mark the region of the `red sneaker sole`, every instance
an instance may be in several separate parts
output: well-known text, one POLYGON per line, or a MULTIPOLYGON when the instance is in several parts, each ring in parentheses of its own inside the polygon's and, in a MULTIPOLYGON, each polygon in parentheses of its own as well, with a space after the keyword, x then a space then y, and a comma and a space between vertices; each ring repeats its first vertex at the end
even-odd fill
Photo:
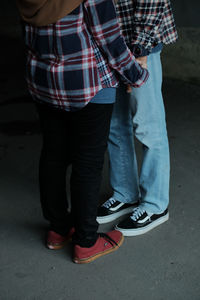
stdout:
POLYGON ((58 244, 49 244, 47 243, 46 245, 48 249, 53 250, 58 250, 64 248, 66 245, 71 239, 68 240, 62 243, 58 244))
POLYGON ((48 243, 47 247, 48 249, 53 250, 57 250, 61 249, 66 245, 49 245, 48 243))

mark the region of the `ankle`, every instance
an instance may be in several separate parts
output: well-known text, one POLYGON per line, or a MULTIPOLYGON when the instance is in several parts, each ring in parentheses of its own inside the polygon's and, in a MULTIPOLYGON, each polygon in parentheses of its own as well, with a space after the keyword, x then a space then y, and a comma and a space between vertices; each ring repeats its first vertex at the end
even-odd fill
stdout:
POLYGON ((85 237, 79 238, 75 235, 73 238, 73 244, 76 245, 77 245, 84 248, 89 248, 95 245, 96 242, 98 238, 98 237, 97 233, 94 237, 87 237, 87 238, 85 237))

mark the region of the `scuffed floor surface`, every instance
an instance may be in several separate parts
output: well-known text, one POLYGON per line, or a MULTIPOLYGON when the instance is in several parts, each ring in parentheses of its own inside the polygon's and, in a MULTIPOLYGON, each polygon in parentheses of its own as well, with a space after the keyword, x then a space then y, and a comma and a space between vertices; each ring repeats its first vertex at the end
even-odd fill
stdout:
MULTIPOLYGON (((176 80, 165 79, 163 87, 167 116, 167 120, 171 152, 171 162, 170 217, 169 221, 144 235, 136 237, 126 238, 122 247, 116 252, 85 266, 78 266, 72 263, 71 257, 72 253, 71 245, 60 251, 51 251, 46 249, 44 243, 45 232, 47 225, 42 217, 40 208, 38 188, 38 163, 41 144, 41 137, 39 125, 35 108, 28 96, 6 97, 1 101, 0 110, 0 235, 1 242, 0 259, 0 300, 64 300, 69 299, 75 300, 86 299, 135 300, 140 299, 147 300, 200 300, 200 240, 200 218, 199 214, 200 206, 199 196, 200 170, 200 87, 176 80)), ((101 193, 101 199, 106 198, 110 191, 108 179, 108 166, 106 157, 101 193)), ((100 226, 100 230, 105 231, 111 228, 113 224, 100 226)), ((140 144, 137 150, 140 156, 140 144)))

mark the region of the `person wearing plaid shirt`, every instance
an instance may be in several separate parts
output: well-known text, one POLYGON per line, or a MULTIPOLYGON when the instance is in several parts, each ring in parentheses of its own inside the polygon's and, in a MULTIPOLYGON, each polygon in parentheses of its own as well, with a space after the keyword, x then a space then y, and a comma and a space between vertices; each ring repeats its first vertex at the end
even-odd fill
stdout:
POLYGON ((118 231, 114 230, 106 234, 97 234, 98 224, 96 220, 100 185, 105 152, 107 145, 111 115, 116 91, 120 77, 126 83, 139 88, 148 78, 148 71, 140 66, 126 44, 120 32, 114 2, 110 0, 86 0, 66 16, 54 23, 43 26, 36 26, 25 22, 24 26, 25 32, 25 40, 27 51, 27 80, 29 91, 37 104, 43 136, 43 144, 40 161, 39 172, 40 195, 44 218, 50 223, 46 244, 49 249, 59 249, 72 237, 74 245, 74 254, 73 261, 77 263, 87 263, 107 253, 117 250, 123 241, 123 235, 118 231), (71 212, 68 212, 68 206, 66 192, 66 170, 69 165, 72 165, 71 184, 71 212))
POLYGON ((143 67, 147 67, 150 75, 148 80, 143 86, 138 89, 127 87, 123 83, 117 93, 117 97, 112 116, 108 147, 110 162, 110 180, 114 195, 99 207, 97 220, 100 224, 116 220, 120 216, 129 214, 115 228, 120 231, 126 236, 133 236, 143 234, 157 226, 168 220, 169 215, 168 211, 169 197, 169 177, 170 173, 169 150, 164 107, 161 89, 162 81, 162 69, 160 59, 160 55, 163 45, 173 43, 178 39, 171 7, 169 0, 119 0, 117 4, 117 10, 122 33, 127 44, 143 67), (134 142, 134 137, 141 143, 143 152, 141 161, 140 172, 138 172, 137 160, 134 142))
POLYGON ((27 49, 27 80, 29 90, 35 100, 44 102, 67 111, 74 111, 82 108, 91 101, 92 97, 103 88, 117 87, 118 83, 118 75, 121 75, 126 82, 132 84, 136 87, 142 85, 147 78, 147 71, 142 69, 137 63, 132 54, 125 44, 123 39, 119 32, 119 27, 116 18, 113 1, 93 0, 86 1, 70 14, 58 21, 57 23, 42 27, 36 27, 29 24, 25 24, 25 38, 27 49), (88 21, 88 26, 84 21, 85 17, 88 21))

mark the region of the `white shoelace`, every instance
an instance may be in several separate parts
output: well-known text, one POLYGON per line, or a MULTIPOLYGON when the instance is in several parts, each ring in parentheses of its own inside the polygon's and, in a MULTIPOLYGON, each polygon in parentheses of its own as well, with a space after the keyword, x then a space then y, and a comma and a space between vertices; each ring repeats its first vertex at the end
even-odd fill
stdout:
POLYGON ((131 218, 133 221, 137 221, 145 212, 146 211, 140 208, 141 207, 137 207, 133 209, 133 213, 131 217, 131 218))
POLYGON ((115 199, 111 197, 111 198, 108 199, 103 205, 104 207, 109 208, 111 208, 109 207, 117 201, 116 199, 115 201, 115 199))

